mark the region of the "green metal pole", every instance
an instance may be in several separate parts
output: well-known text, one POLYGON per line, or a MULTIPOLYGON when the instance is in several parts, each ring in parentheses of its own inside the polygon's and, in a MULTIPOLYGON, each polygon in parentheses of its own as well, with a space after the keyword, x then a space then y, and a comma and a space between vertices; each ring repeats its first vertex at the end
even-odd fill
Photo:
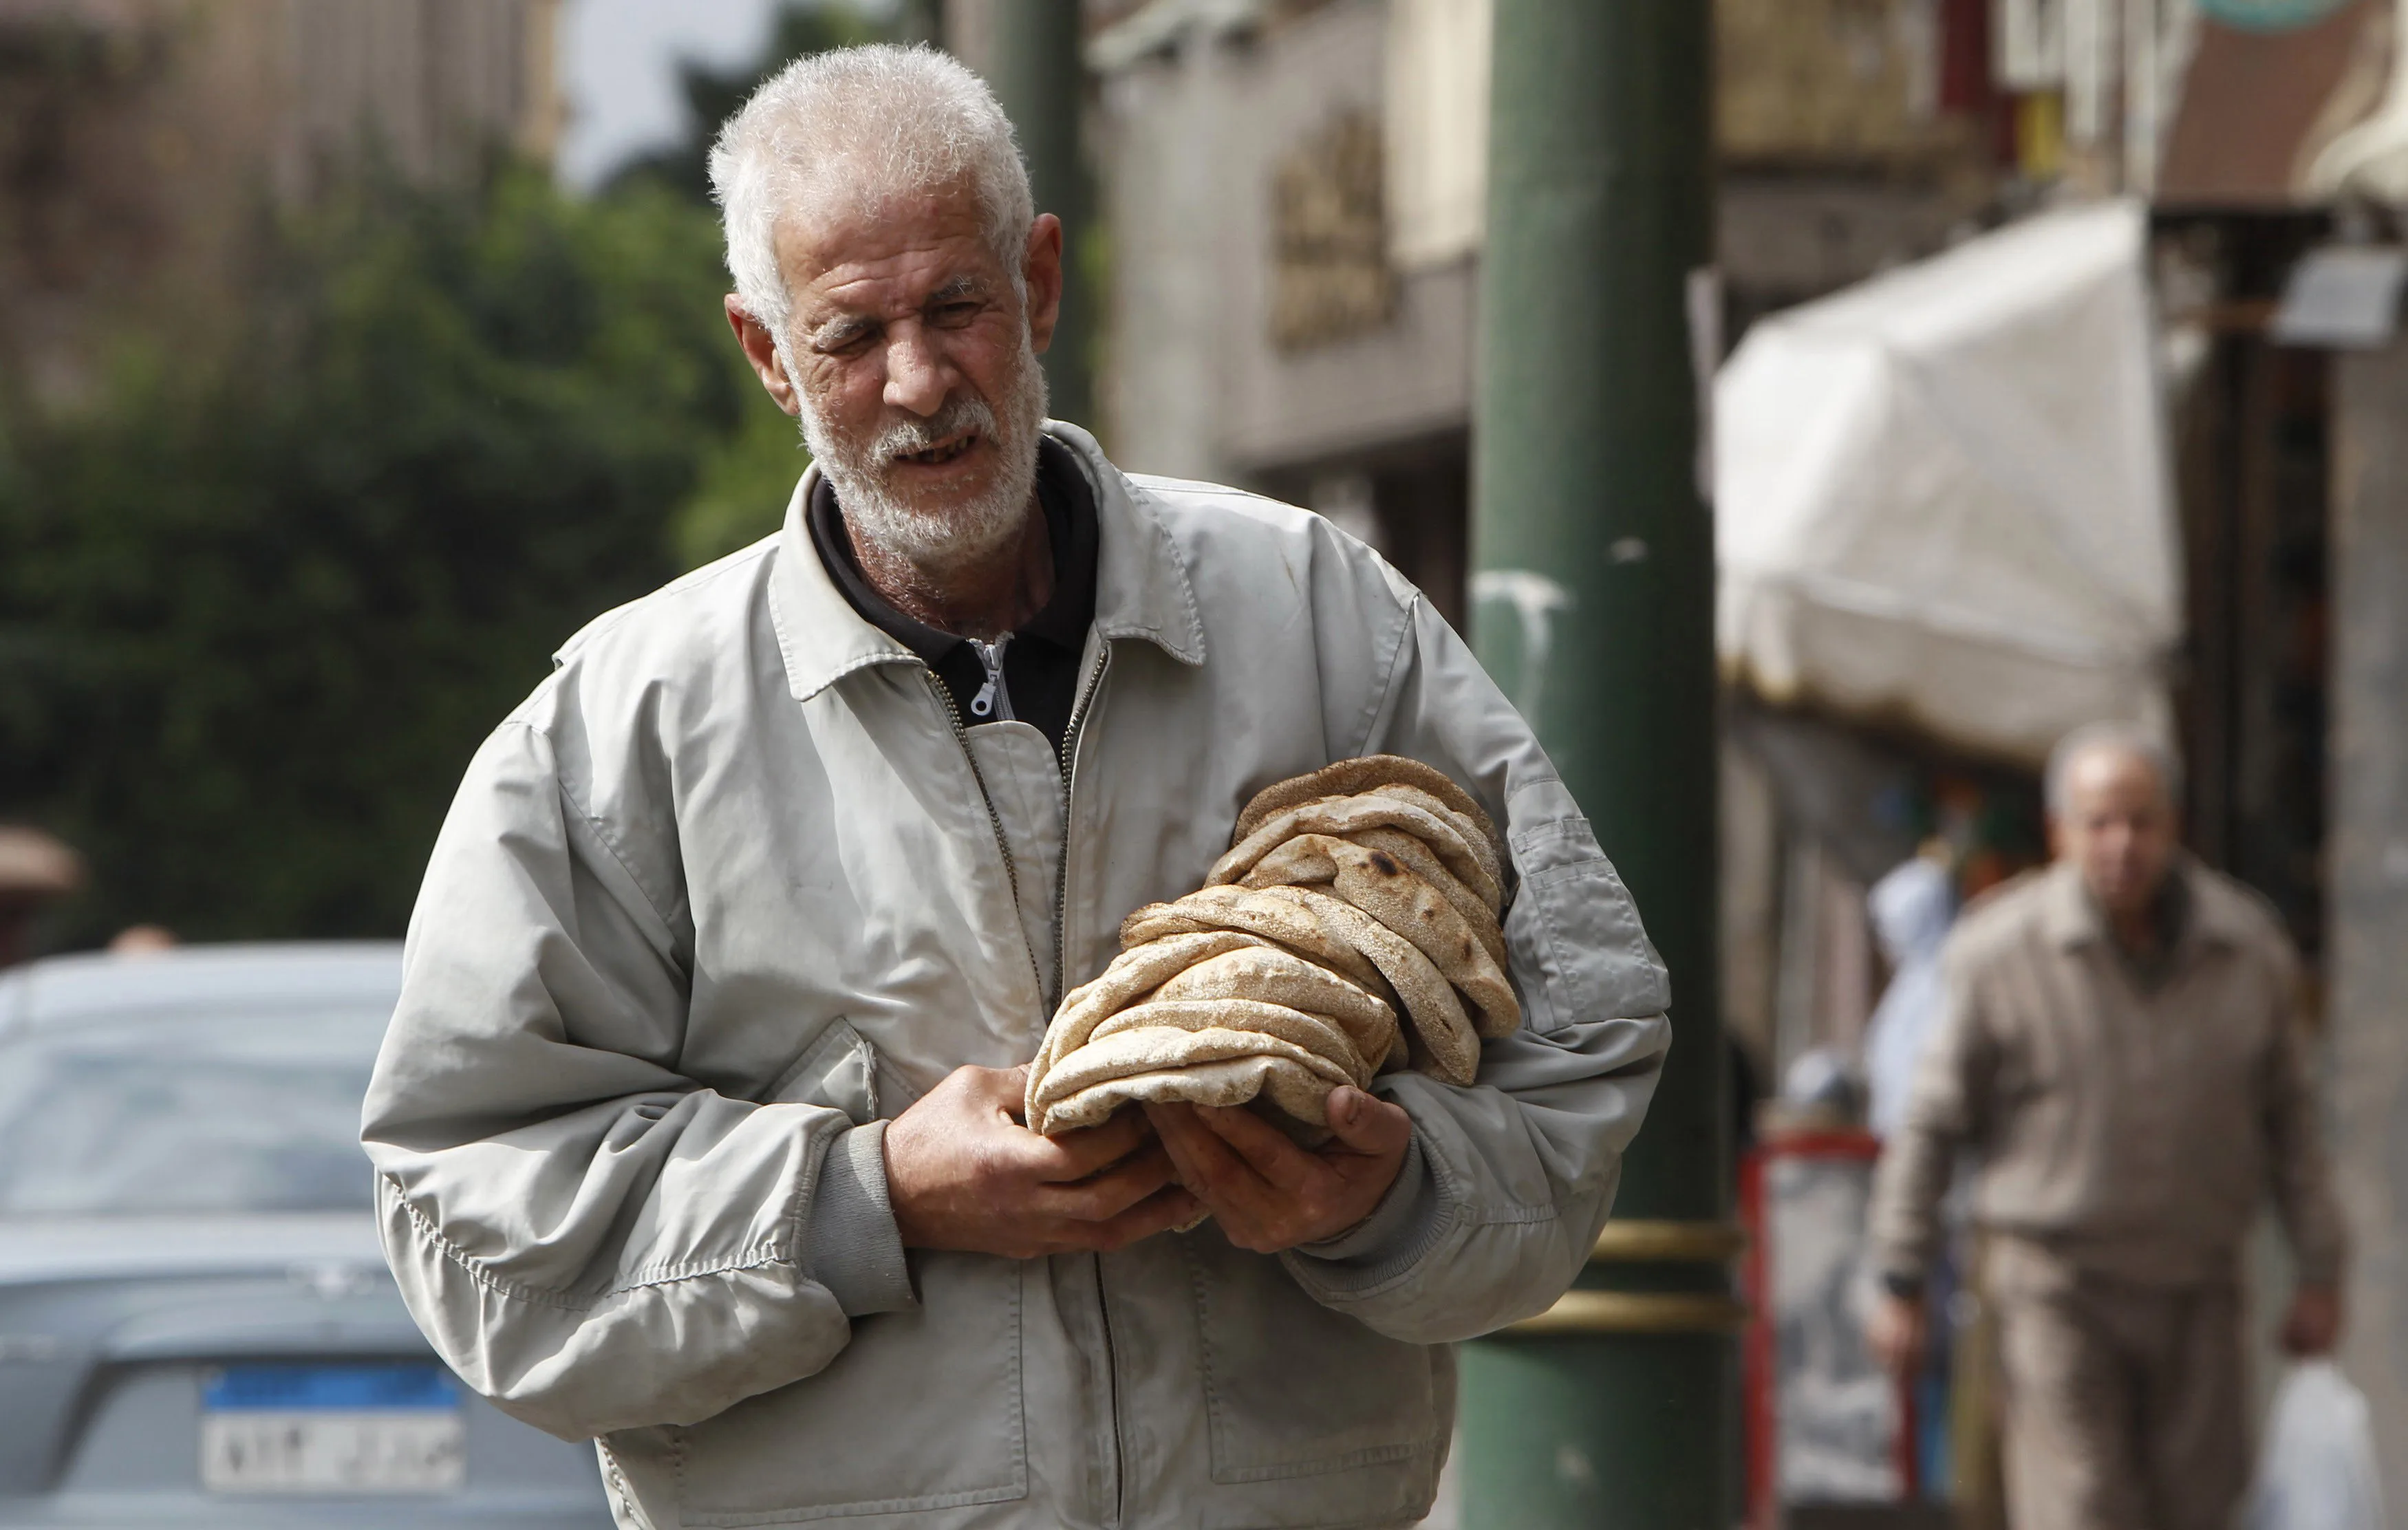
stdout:
POLYGON ((1095 264, 1100 257, 1091 179, 1082 150, 1081 120, 1086 96, 1080 0, 993 0, 987 79, 1013 122, 1029 170, 1037 210, 1058 215, 1065 227, 1066 282, 1059 325, 1044 361, 1054 416, 1089 426, 1094 422, 1092 368, 1096 329, 1095 264))
POLYGON ((1487 224, 1481 270, 1483 335, 1475 418, 1474 643, 1485 665, 1524 708, 1627 882, 1673 979, 1674 1045, 1659 1090, 1628 1160, 1613 1213, 1664 1236, 1602 1248, 1579 1284, 1614 1297, 1566 1304, 1546 1334, 1494 1336, 1463 1353, 1463 1523, 1472 1530, 1609 1526, 1639 1530, 1732 1530, 1736 1427, 1735 1363, 1728 1280, 1728 1108, 1716 989, 1716 780, 1711 514, 1697 487, 1698 409, 1687 301, 1692 275, 1712 265, 1711 8, 1703 0, 1496 0, 1487 224))

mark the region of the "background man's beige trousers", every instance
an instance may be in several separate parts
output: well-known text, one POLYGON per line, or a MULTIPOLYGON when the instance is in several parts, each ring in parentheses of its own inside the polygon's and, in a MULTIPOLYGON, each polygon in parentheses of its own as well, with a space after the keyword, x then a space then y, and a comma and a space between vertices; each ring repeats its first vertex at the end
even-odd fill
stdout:
POLYGON ((2064 1269, 2001 1271, 1994 1265, 1991 1296, 1999 1324, 2000 1389, 2010 1522, 2014 1530, 2229 1530, 2250 1472, 2239 1289, 2230 1283, 2172 1287, 2132 1284, 2064 1269))

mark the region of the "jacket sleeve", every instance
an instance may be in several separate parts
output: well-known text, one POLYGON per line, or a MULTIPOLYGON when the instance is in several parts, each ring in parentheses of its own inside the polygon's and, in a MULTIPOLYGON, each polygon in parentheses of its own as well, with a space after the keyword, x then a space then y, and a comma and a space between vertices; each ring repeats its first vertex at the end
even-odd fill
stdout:
POLYGON ((1399 752, 1442 767, 1490 805, 1508 838, 1517 887, 1506 922, 1511 977, 1526 1011, 1522 1029, 1484 1046, 1477 1084, 1460 1088, 1412 1072, 1383 1076, 1372 1092, 1405 1108, 1415 1124, 1413 1144, 1397 1184, 1365 1224, 1335 1241, 1282 1255, 1293 1277, 1317 1300, 1398 1339, 1428 1344, 1471 1337, 1548 1308, 1584 1267, 1612 1205, 1625 1151, 1639 1128, 1670 1041, 1668 980, 1624 886, 1527 727, 1450 628, 1416 596, 1381 704, 1356 752, 1399 752))
POLYGON ((404 988, 366 1100, 363 1138, 376 1171, 384 1247, 406 1302, 440 1355, 473 1387, 513 1415, 566 1438, 700 1419, 823 1368, 848 1343, 851 1316, 909 1305, 910 1291, 885 1193, 881 1130, 818 1105, 749 1103, 705 1088, 678 1072, 687 994, 681 938, 596 823, 566 790, 547 735, 517 721, 501 728, 478 753, 439 836, 406 945, 404 988))
POLYGON ((1874 1267, 1885 1283, 1899 1293, 1922 1287, 1942 1237, 1940 1210, 1961 1148, 1979 1143, 1997 1065, 1978 999, 1978 990, 1954 946, 1942 957, 1944 1003, 1919 1058, 1899 1128, 1886 1143, 1877 1167, 1869 1216, 1874 1267))
POLYGON ((2265 1127, 2272 1199, 2291 1247, 2300 1284, 2335 1285, 2342 1280, 2346 1251, 2344 1223, 2333 1192, 2308 1056, 2308 1038, 2293 1002, 2300 987, 2296 962, 2284 943, 2281 982, 2286 1003, 2275 1022, 2265 1076, 2265 1127))

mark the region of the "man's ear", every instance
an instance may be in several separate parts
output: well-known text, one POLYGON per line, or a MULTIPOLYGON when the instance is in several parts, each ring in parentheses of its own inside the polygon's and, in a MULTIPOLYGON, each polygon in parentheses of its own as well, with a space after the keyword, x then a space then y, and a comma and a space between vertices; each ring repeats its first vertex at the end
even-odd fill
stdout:
POLYGON ((796 382, 788 376, 772 330, 753 318, 736 293, 728 293, 724 300, 724 312, 745 355, 767 393, 780 408, 791 416, 798 416, 800 406, 796 382))
POLYGON ((1032 223, 1024 258, 1024 277, 1027 317, 1033 349, 1041 354, 1048 349, 1057 325, 1064 285, 1064 243, 1062 224, 1054 214, 1039 214, 1032 223))

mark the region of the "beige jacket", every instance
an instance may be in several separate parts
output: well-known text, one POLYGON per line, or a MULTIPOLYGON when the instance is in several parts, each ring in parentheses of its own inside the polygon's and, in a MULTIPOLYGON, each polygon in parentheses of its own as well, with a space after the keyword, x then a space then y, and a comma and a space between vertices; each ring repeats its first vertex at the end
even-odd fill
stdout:
POLYGON ((2114 949, 2074 866, 2061 864, 2011 882, 1965 914, 1943 957, 1949 1008, 1928 1042, 1899 1132, 1879 1167, 1871 1219, 1879 1269, 1895 1280, 1920 1280, 1937 1248, 1937 1207, 1960 1148, 1980 1158, 1972 1215, 1985 1229, 2031 1240, 2074 1266, 2142 1283, 2189 1283, 2235 1280, 2238 1247, 2270 1190, 2307 1280, 2330 1281, 2339 1276, 2344 1248, 2296 1022, 2297 958, 2271 911, 2245 887, 2183 857, 2173 874, 2186 878, 2188 909, 2163 983, 2143 993, 2114 949))
POLYGON ((966 727, 927 669, 845 604, 792 512, 782 534, 595 622, 476 756, 440 836, 408 937, 404 991, 365 1109, 389 1257, 411 1310, 448 1363, 507 1410, 566 1437, 597 1437, 622 1526, 743 1526, 863 1518, 912 1526, 1319 1526, 1405 1523, 1427 1510, 1453 1422, 1451 1342, 1545 1308, 1590 1251, 1668 1045, 1666 979, 1618 879, 1527 728, 1420 593, 1369 551, 1311 514, 1215 486, 1125 478, 1075 428, 1051 424, 1090 479, 1099 517, 1098 587, 1067 769, 1038 729, 1010 720, 966 727), (1210 1224, 1109 1254, 1025 1260, 901 1250, 884 1194, 882 1124, 959 1065, 1008 1066, 1032 1058, 1060 990, 1103 969, 1126 912, 1198 886, 1253 792, 1336 759, 1377 751, 1412 755, 1447 771, 1503 825, 1519 887, 1505 927, 1525 1027, 1484 1047, 1477 1087, 1393 1074, 1374 1086, 1414 1119, 1414 1166, 1363 1230, 1331 1246, 1274 1258, 1238 1251, 1210 1224))

